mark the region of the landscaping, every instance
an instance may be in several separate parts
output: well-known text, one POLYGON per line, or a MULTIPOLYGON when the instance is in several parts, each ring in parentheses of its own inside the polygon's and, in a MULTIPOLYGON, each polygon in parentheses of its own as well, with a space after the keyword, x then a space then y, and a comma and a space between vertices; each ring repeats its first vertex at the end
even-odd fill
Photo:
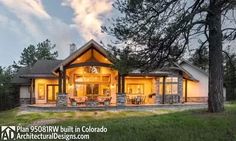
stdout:
POLYGON ((212 141, 210 140, 219 141, 236 141, 236 102, 232 102, 225 105, 225 111, 221 113, 210 113, 206 112, 206 109, 179 111, 178 109, 172 110, 155 109, 153 110, 125 111, 89 111, 67 112, 28 112, 22 111, 18 108, 0 113, 0 125, 44 125, 48 124, 52 125, 69 126, 82 126, 101 127, 103 126, 107 128, 107 133, 90 133, 90 140, 125 141, 123 140, 150 141, 154 140, 161 141, 212 141))

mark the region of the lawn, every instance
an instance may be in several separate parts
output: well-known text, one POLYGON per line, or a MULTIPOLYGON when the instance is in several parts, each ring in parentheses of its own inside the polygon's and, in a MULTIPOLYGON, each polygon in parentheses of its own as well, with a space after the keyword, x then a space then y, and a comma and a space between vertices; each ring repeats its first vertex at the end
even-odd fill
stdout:
POLYGON ((93 111, 86 112, 67 112, 55 113, 51 112, 25 113, 20 112, 19 109, 15 109, 3 112, 0 113, 0 125, 28 125, 40 120, 55 119, 58 121, 53 125, 72 126, 88 126, 99 127, 103 126, 108 129, 108 133, 90 133, 90 140, 124 141, 128 140, 143 141, 211 141, 236 141, 236 102, 230 104, 226 104, 226 110, 222 113, 211 114, 206 112, 206 110, 190 110, 186 111, 166 110, 142 111, 106 111, 92 112, 93 111))

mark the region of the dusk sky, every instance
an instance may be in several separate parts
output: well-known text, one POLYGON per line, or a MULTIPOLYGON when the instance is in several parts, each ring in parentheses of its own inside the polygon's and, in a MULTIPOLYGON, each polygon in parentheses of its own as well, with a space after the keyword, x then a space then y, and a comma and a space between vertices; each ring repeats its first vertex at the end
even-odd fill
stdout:
POLYGON ((77 47, 79 47, 91 39, 93 39, 99 42, 100 41, 106 42, 107 38, 101 31, 100 26, 107 22, 107 19, 114 14, 111 0, 41 0, 0 0, 0 61, 0 66, 6 66, 11 65, 14 61, 18 61, 20 57, 22 50, 30 44, 36 44, 46 39, 50 40, 57 45, 56 50, 58 51, 60 59, 69 56, 69 43, 76 43, 77 47))
MULTIPOLYGON (((101 25, 108 25, 108 19, 112 17, 116 18, 118 14, 112 6, 112 0, 0 0, 0 66, 5 66, 12 65, 14 61, 18 61, 21 53, 23 49, 31 44, 35 45, 47 39, 56 44, 56 49, 59 54, 59 59, 63 59, 69 55, 69 44, 75 43, 78 48, 91 39, 95 40, 98 42, 102 41, 105 44, 109 43, 111 37, 102 33, 101 32, 101 25)), ((192 48, 196 47, 198 38, 189 46, 192 48)), ((233 44, 234 51, 236 51, 235 46, 235 41, 233 44)), ((232 26, 232 23, 228 24, 232 26)))

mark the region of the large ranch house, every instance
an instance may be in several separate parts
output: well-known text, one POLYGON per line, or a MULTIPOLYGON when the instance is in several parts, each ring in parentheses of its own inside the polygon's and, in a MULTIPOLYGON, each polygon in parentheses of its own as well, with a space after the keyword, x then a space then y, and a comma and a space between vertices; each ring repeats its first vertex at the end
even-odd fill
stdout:
POLYGON ((108 52, 99 44, 93 40, 91 40, 83 46, 69 55, 65 60, 38 60, 32 68, 21 68, 12 82, 20 86, 20 98, 21 104, 52 105, 56 105, 64 100, 64 106, 74 106, 78 107, 89 106, 101 106, 106 105, 115 106, 121 104, 129 106, 130 105, 152 105, 177 103, 196 102, 207 102, 208 98, 208 74, 199 68, 184 60, 179 63, 175 63, 171 66, 158 70, 147 73, 143 73, 136 69, 129 73, 125 78, 125 82, 123 92, 120 88, 122 84, 120 80, 119 73, 112 65, 113 63, 109 58, 108 52))

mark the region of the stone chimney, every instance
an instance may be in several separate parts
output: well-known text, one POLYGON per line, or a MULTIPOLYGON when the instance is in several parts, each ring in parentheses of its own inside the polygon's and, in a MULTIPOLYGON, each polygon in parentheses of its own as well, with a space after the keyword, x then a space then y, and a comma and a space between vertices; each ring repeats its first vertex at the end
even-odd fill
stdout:
POLYGON ((76 51, 77 47, 76 49, 76 44, 72 43, 71 45, 70 43, 70 54, 71 54, 76 51))

